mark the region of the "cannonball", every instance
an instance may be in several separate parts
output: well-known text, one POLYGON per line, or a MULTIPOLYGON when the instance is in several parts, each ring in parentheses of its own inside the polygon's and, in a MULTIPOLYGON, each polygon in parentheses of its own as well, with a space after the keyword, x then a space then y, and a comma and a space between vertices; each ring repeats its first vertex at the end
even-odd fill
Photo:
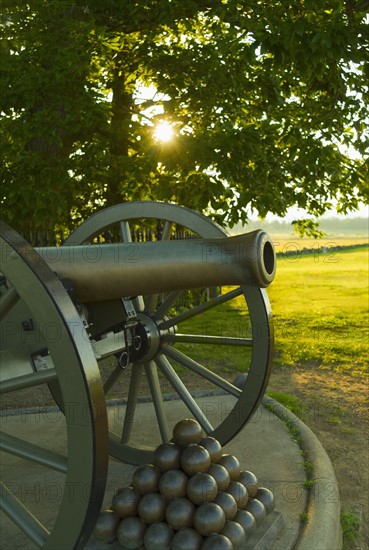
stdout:
POLYGON ((218 533, 222 530, 224 526, 226 521, 224 512, 220 506, 214 503, 210 502, 205 502, 200 505, 195 511, 193 521, 195 529, 202 535, 207 536, 213 533, 218 533))
POLYGON ((245 507, 245 510, 250 512, 254 517, 257 525, 258 525, 265 519, 266 515, 266 510, 264 505, 258 500, 254 498, 249 498, 249 499, 245 507))
POLYGON ((176 498, 168 503, 166 510, 166 520, 168 524, 177 530, 192 527, 193 521, 193 516, 195 509, 194 504, 189 500, 185 498, 176 498))
POLYGON ((195 443, 195 444, 199 443, 202 437, 202 429, 199 423, 193 419, 189 418, 182 420, 175 425, 173 431, 173 442, 183 447, 195 443))
POLYGON ((189 475, 193 475, 198 472, 207 472, 208 469, 211 463, 210 455, 208 451, 203 447, 199 445, 191 445, 186 447, 183 451, 181 455, 181 467, 184 472, 189 475))
POLYGON ((171 547, 171 541, 173 537, 174 532, 171 526, 166 523, 162 522, 158 522, 150 525, 145 532, 144 541, 145 548, 148 550, 162 550, 167 549, 171 547))
POLYGON ((245 547, 246 541, 246 535, 244 530, 240 524, 236 522, 231 520, 227 520, 223 529, 220 533, 228 538, 232 543, 235 550, 240 549, 245 547))
POLYGON ((211 462, 214 463, 218 463, 222 455, 222 447, 219 441, 211 436, 207 436, 202 438, 199 444, 205 448, 209 453, 211 458, 211 462))
POLYGON ((207 473, 211 475, 216 480, 218 487, 219 491, 224 491, 228 488, 230 481, 230 477, 229 473, 224 466, 223 466, 219 464, 211 464, 209 468, 207 473))
POLYGON ((188 480, 187 487, 187 496, 193 503, 198 505, 204 502, 212 502, 216 498, 218 491, 218 487, 216 482, 214 478, 210 475, 206 473, 197 473, 188 480))
POLYGON ((201 550, 232 550, 235 548, 229 538, 221 534, 213 534, 207 537, 201 547, 201 550))
POLYGON ((242 470, 240 474, 238 481, 242 483, 246 488, 248 492, 249 497, 254 498, 255 498, 257 490, 258 490, 258 482, 256 476, 251 472, 246 470, 242 470))
POLYGON ((275 502, 273 493, 268 489, 263 487, 260 487, 257 492, 255 498, 261 502, 264 506, 266 510, 267 515, 268 514, 272 512, 275 506, 275 502))
POLYGON ((214 502, 220 506, 223 510, 225 514, 226 520, 232 520, 236 514, 238 509, 236 501, 231 493, 225 492, 219 492, 214 501, 214 502))
POLYGON ((231 481, 227 489, 227 492, 231 494, 234 498, 237 504, 238 508, 242 509, 246 506, 248 499, 248 495, 247 490, 244 485, 237 481, 231 481))
POLYGON ((162 472, 173 469, 179 468, 180 464, 180 460, 181 450, 179 446, 173 443, 169 442, 165 442, 160 445, 155 449, 154 454, 154 465, 162 472))
POLYGON ((188 479, 186 475, 183 471, 176 469, 168 470, 162 474, 159 483, 159 490, 162 495, 168 500, 179 497, 183 497, 186 496, 186 490, 188 479))
POLYGON ((130 550, 134 550, 140 548, 144 541, 144 537, 146 526, 142 520, 137 517, 129 517, 122 520, 118 527, 116 534, 120 545, 130 550))
MULTIPOLYGON (((174 536, 172 540, 171 549, 174 550, 199 550, 202 548, 202 544, 203 538, 198 532, 191 528, 183 528, 178 531, 174 536)), ((214 548, 211 550, 215 550, 214 548)))
POLYGON ((165 517, 166 507, 166 500, 161 494, 157 493, 148 493, 143 495, 138 505, 138 514, 141 519, 146 523, 151 524, 151 523, 163 521, 165 517))
POLYGON ((112 510, 106 510, 99 513, 94 529, 93 534, 96 539, 109 543, 113 542, 116 538, 116 532, 120 519, 112 510))
POLYGON ((114 496, 112 502, 112 509, 119 517, 123 518, 137 515, 137 508, 141 495, 131 487, 127 487, 118 491, 114 496))
POLYGON ((219 464, 220 464, 226 468, 230 475, 231 480, 237 481, 239 477, 240 473, 240 464, 238 460, 235 456, 228 454, 223 454, 219 460, 219 464))
POLYGON ((152 464, 147 464, 139 467, 134 473, 132 479, 132 485, 135 490, 141 494, 156 492, 158 488, 160 477, 160 472, 158 468, 152 464))
POLYGON ((243 510, 238 510, 233 520, 240 524, 243 528, 246 534, 247 535, 248 535, 253 532, 256 528, 256 522, 254 517, 249 511, 243 510))

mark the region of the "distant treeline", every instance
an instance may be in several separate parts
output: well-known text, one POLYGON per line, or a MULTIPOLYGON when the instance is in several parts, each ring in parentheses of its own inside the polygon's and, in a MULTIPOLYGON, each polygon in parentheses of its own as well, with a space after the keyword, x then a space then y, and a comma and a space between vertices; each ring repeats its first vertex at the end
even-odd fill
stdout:
MULTIPOLYGON (((344 219, 334 218, 320 219, 320 229, 328 235, 369 235, 369 218, 348 218, 344 219)), ((250 221, 247 226, 235 226, 231 229, 231 233, 236 233, 244 231, 248 231, 260 228, 271 234, 290 234, 294 232, 293 226, 289 222, 276 220, 274 221, 250 221)))
POLYGON ((276 253, 277 257, 283 258, 288 257, 298 258, 304 255, 314 255, 315 261, 317 261, 318 257, 322 255, 328 257, 327 262, 332 261, 337 261, 332 257, 338 252, 339 252, 361 248, 368 248, 368 243, 363 243, 347 245, 338 245, 335 243, 330 246, 324 246, 317 248, 301 247, 296 243, 292 243, 293 246, 290 245, 283 250, 276 253))

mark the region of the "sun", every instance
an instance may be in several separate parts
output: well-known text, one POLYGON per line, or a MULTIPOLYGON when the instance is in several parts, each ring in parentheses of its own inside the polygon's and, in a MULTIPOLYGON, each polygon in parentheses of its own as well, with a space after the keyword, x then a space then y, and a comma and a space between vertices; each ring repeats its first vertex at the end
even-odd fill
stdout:
POLYGON ((158 141, 162 142, 166 142, 170 141, 173 137, 174 135, 174 131, 173 127, 170 123, 163 121, 157 125, 154 132, 154 136, 158 141))

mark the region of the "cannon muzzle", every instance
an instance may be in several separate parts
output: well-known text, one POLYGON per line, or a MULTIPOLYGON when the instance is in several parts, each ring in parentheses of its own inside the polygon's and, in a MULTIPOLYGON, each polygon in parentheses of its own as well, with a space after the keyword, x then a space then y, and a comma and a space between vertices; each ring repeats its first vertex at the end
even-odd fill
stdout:
POLYGON ((60 278, 70 280, 80 302, 103 301, 120 297, 212 286, 249 284, 266 288, 274 279, 276 263, 275 252, 271 239, 265 232, 258 230, 249 233, 232 237, 212 239, 196 239, 132 243, 74 245, 58 247, 37 248, 38 252, 60 278))

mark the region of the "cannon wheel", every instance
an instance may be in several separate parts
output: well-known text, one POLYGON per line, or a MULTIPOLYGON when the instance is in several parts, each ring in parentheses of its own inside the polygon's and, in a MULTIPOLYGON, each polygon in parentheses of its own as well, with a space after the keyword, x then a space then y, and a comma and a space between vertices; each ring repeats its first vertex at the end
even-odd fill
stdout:
MULTIPOLYGON (((180 293, 171 291, 158 305, 158 296, 152 295, 136 298, 136 307, 144 317, 150 318, 160 336, 160 344, 155 354, 145 362, 136 362, 131 365, 131 376, 125 416, 120 434, 110 432, 110 453, 117 458, 133 464, 151 463, 153 449, 130 441, 132 426, 142 373, 145 372, 150 389, 162 442, 171 439, 171 432, 167 421, 158 372, 164 376, 184 402, 194 418, 201 424, 205 433, 225 444, 233 438, 253 415, 263 396, 268 382, 272 365, 273 343, 273 333, 271 321, 271 312, 267 295, 264 289, 249 285, 231 289, 216 297, 211 297, 205 302, 169 317, 169 311, 180 293), (241 338, 202 334, 176 334, 177 327, 209 310, 229 303, 240 295, 243 300, 244 308, 248 313, 251 329, 249 337, 241 338), (213 372, 188 354, 178 350, 178 346, 185 343, 194 346, 213 345, 215 350, 222 346, 228 346, 230 355, 237 345, 249 347, 248 362, 243 371, 248 376, 243 379, 240 387, 213 372), (212 425, 178 375, 173 364, 193 372, 235 398, 233 408, 225 413, 217 427, 212 425)), ((64 243, 68 245, 90 243, 99 235, 118 224, 121 242, 132 243, 131 227, 138 221, 144 224, 151 220, 162 222, 161 240, 172 238, 175 225, 188 230, 195 236, 202 238, 224 237, 226 232, 204 216, 187 208, 171 204, 147 201, 120 204, 95 213, 78 227, 64 243)), ((109 391, 123 371, 118 365, 105 384, 105 391, 109 391)))
MULTIPOLYGON (((72 404, 65 407, 65 434, 68 452, 61 454, 30 441, 8 433, 6 420, 1 431, 0 450, 28 461, 27 468, 46 467, 42 478, 45 485, 51 474, 63 491, 56 501, 54 518, 36 518, 33 512, 13 492, 15 481, 7 479, 1 484, 0 507, 37 547, 48 549, 84 548, 95 525, 105 491, 108 460, 108 427, 104 394, 98 366, 82 323, 64 287, 36 251, 5 223, 1 223, 0 230, 1 258, 0 271, 6 283, 0 304, 0 319, 3 323, 4 333, 14 308, 25 308, 32 316, 32 320, 39 328, 52 327, 53 331, 43 330, 44 357, 48 360, 44 369, 37 370, 31 360, 20 363, 11 346, 7 351, 5 342, 3 360, 0 365, 1 380, 0 394, 10 393, 17 400, 17 392, 25 388, 31 388, 54 381, 58 383, 64 404, 72 404), (7 360, 6 353, 13 356, 14 360, 7 360)), ((19 354, 21 343, 16 348, 19 354)))

